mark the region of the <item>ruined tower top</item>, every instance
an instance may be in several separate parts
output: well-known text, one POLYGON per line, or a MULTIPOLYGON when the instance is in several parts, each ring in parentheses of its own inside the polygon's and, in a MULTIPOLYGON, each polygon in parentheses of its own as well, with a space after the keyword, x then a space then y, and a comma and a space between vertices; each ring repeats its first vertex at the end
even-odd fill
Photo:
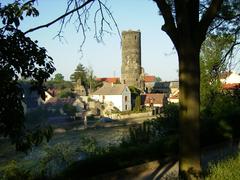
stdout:
POLYGON ((123 31, 122 34, 122 58, 121 77, 121 83, 126 84, 129 86, 134 86, 140 89, 142 89, 142 83, 143 85, 142 78, 142 70, 143 72, 141 65, 141 34, 140 30, 136 31, 128 30, 130 31, 123 31))

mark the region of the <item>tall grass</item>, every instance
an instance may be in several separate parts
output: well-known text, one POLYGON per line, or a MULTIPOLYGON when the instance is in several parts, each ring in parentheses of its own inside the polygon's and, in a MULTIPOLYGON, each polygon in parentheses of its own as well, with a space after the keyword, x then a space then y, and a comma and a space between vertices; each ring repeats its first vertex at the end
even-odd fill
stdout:
POLYGON ((219 162, 215 164, 211 164, 209 168, 209 173, 205 179, 208 180, 239 180, 240 178, 240 151, 237 155, 219 162))

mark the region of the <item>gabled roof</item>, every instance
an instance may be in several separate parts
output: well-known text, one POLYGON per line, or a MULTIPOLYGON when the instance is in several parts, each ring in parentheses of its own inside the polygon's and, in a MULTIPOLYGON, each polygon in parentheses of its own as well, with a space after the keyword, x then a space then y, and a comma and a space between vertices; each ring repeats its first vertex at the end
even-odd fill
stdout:
POLYGON ((120 81, 120 78, 116 77, 112 77, 110 78, 96 78, 97 81, 99 81, 111 83, 116 83, 120 81))
POLYGON ((163 104, 164 102, 163 103, 165 96, 165 94, 161 93, 149 93, 151 94, 147 94, 141 95, 142 100, 143 104, 152 104, 150 103, 155 104, 163 104))
POLYGON ((124 90, 127 86, 123 84, 104 84, 104 86, 100 88, 92 94, 95 95, 120 95, 122 94, 124 90))
POLYGON ((155 76, 145 75, 144 78, 144 82, 155 82, 156 81, 156 77, 155 76))

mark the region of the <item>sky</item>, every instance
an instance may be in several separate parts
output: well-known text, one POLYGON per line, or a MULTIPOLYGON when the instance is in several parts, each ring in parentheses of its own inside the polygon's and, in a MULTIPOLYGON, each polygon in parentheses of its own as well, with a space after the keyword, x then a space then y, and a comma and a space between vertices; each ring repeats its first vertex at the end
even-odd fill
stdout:
MULTIPOLYGON (((32 32, 28 34, 33 40, 38 40, 39 44, 47 49, 48 53, 54 60, 54 64, 56 68, 56 73, 60 73, 64 75, 65 80, 69 80, 70 75, 74 72, 74 70, 79 63, 83 64, 86 67, 92 67, 94 74, 98 77, 121 77, 121 40, 113 23, 111 23, 113 30, 112 34, 108 34, 104 35, 103 40, 105 42, 98 43, 94 37, 94 28, 93 19, 95 11, 94 7, 90 10, 89 24, 90 30, 86 34, 87 38, 82 50, 82 54, 79 50, 83 37, 81 33, 77 33, 74 23, 74 17, 72 20, 63 30, 63 37, 62 41, 55 37, 60 29, 60 23, 56 23, 49 27, 32 32)), ((153 75, 161 77, 163 81, 178 80, 178 65, 177 54, 173 49, 173 45, 167 34, 160 29, 163 24, 163 20, 159 13, 157 6, 152 0, 108 0, 107 5, 112 13, 116 21, 120 31, 127 30, 141 30, 141 37, 142 66, 147 74, 153 75)), ((38 0, 38 5, 36 6, 40 13, 39 17, 35 18, 26 18, 22 23, 20 27, 23 31, 47 23, 63 14, 66 9, 67 0, 38 0)))

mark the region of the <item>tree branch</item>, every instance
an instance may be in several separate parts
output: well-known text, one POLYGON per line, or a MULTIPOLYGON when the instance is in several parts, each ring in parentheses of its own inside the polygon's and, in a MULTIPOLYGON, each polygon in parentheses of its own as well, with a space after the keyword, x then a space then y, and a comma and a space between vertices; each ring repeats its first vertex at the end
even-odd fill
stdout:
POLYGON ((168 34, 175 46, 176 48, 177 42, 177 30, 175 24, 174 18, 172 14, 171 7, 167 4, 166 0, 154 0, 154 3, 155 1, 158 7, 161 12, 164 19, 165 23, 162 27, 163 32, 164 31, 168 34))
POLYGON ((34 28, 28 30, 23 34, 26 34, 30 32, 32 32, 39 29, 44 28, 46 28, 50 26, 60 20, 73 13, 76 11, 77 11, 82 8, 86 6, 91 2, 96 1, 94 0, 88 0, 80 6, 66 13, 52 21, 46 24, 38 26, 34 28))
POLYGON ((213 20, 216 16, 217 14, 220 9, 223 2, 223 0, 212 0, 211 4, 210 5, 207 9, 205 13, 202 15, 202 19, 200 20, 199 27, 200 25, 199 29, 201 30, 202 37, 206 37, 205 36, 210 25, 213 21, 213 20))

